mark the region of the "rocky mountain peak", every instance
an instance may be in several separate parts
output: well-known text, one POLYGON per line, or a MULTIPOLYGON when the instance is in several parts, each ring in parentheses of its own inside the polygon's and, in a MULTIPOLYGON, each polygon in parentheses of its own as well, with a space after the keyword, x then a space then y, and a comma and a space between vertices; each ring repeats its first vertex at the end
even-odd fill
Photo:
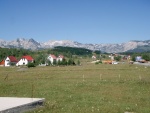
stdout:
POLYGON ((9 41, 5 41, 0 39, 0 47, 11 48, 11 47, 16 48, 21 48, 35 50, 48 48, 52 48, 57 46, 61 46, 76 47, 84 48, 92 50, 99 50, 103 52, 112 53, 125 52, 129 50, 133 50, 139 47, 144 46, 150 46, 150 40, 142 41, 133 40, 126 43, 114 44, 83 44, 75 41, 65 40, 51 40, 46 42, 40 43, 31 38, 32 39, 18 38, 15 40, 9 41))

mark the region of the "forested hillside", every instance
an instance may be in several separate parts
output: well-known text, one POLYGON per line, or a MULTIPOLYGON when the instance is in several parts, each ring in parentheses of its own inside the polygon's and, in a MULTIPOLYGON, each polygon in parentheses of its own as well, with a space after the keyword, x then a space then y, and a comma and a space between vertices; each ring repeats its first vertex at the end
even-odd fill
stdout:
POLYGON ((65 47, 60 46, 53 48, 51 51, 65 54, 69 53, 73 55, 91 55, 92 53, 92 51, 88 49, 82 48, 69 47, 65 47))

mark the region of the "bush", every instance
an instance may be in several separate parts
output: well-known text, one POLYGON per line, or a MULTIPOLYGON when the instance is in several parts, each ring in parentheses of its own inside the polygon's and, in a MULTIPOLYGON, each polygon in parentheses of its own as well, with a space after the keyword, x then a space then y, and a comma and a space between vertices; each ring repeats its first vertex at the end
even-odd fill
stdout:
POLYGON ((133 54, 131 60, 135 62, 136 60, 136 56, 137 55, 133 54))
POLYGON ((67 65, 76 65, 73 59, 69 59, 67 63, 67 65))
POLYGON ((95 64, 99 64, 99 62, 95 62, 95 64))
POLYGON ((33 63, 28 63, 27 67, 28 65, 28 68, 33 67, 35 67, 35 64, 33 63))
POLYGON ((63 65, 67 65, 67 62, 64 58, 61 63, 63 65))
POLYGON ((147 54, 143 54, 142 57, 144 60, 149 61, 150 61, 150 56, 147 54))
POLYGON ((102 61, 99 61, 100 64, 102 64, 102 61))
POLYGON ((53 62, 53 65, 57 65, 57 63, 55 59, 53 62))
POLYGON ((116 61, 120 61, 121 60, 121 56, 116 56, 118 57, 114 57, 114 58, 116 61))
POLYGON ((95 62, 95 64, 102 64, 102 61, 97 61, 99 62, 95 62))

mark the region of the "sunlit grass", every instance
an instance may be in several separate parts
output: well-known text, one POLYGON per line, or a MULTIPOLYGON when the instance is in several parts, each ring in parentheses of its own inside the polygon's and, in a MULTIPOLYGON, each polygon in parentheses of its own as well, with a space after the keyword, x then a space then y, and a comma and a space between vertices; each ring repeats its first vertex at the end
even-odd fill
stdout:
POLYGON ((80 66, 51 67, 43 67, 29 68, 21 70, 16 67, 12 68, 8 68, 0 67, 0 96, 23 97, 30 97, 45 98, 46 100, 44 107, 32 112, 53 113, 92 113, 90 112, 97 113, 123 113, 127 111, 129 112, 144 113, 150 113, 150 67, 145 68, 144 66, 130 65, 128 64, 110 65, 101 64, 97 65, 88 63, 84 63, 84 65, 80 66))

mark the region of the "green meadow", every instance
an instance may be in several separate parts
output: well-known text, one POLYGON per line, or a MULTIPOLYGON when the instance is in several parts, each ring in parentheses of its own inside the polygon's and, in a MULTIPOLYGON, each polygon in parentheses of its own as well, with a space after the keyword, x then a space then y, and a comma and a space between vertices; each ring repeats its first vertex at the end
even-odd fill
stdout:
POLYGON ((80 66, 66 66, 62 67, 57 66, 51 67, 53 66, 42 67, 28 68, 24 67, 20 68, 16 67, 0 67, 0 97, 24 97, 45 98, 46 100, 43 107, 42 107, 30 112, 31 113, 93 113, 123 113, 127 112, 142 113, 150 113, 150 67, 146 67, 137 65, 123 64, 114 65, 106 64, 99 64, 97 65, 89 63, 85 63, 80 66))

